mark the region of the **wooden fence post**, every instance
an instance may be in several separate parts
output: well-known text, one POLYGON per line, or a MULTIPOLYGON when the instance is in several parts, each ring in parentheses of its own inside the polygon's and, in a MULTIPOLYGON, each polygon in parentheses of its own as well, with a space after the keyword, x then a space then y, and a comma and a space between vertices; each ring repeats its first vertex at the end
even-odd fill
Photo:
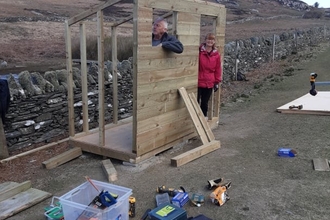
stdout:
POLYGON ((235 58, 235 81, 237 81, 238 68, 238 64, 239 60, 238 62, 239 54, 238 50, 239 44, 237 39, 236 42, 235 56, 236 60, 235 58))
POLYGON ((275 37, 275 33, 273 36, 273 42, 272 55, 272 59, 274 63, 275 57, 275 43, 276 45, 275 37))

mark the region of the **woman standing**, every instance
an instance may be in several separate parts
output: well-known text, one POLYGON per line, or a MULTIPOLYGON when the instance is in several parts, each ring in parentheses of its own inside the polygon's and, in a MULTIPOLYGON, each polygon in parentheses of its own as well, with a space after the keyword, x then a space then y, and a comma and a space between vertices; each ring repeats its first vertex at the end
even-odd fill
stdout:
POLYGON ((206 35, 204 44, 203 42, 199 49, 199 62, 198 85, 198 91, 197 98, 201 108, 204 116, 207 116, 208 104, 213 88, 215 92, 216 92, 222 79, 221 60, 220 55, 215 46, 215 36, 212 32, 206 35))

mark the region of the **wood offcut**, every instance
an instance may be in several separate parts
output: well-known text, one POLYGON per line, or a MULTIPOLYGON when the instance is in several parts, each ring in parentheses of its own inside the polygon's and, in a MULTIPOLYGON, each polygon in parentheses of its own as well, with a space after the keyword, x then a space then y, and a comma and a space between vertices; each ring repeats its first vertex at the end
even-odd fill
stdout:
POLYGON ((50 197, 51 195, 50 193, 39 190, 31 187, 31 181, 27 181, 22 183, 10 182, 5 182, 0 184, 0 220, 2 220, 14 215, 50 197))
POLYGON ((82 155, 82 151, 81 148, 76 147, 72 149, 54 157, 49 159, 50 160, 45 161, 42 163, 44 168, 48 169, 52 169, 67 162, 76 158, 82 155))
POLYGON ((320 158, 315 158, 314 160, 313 158, 314 170, 319 171, 330 171, 329 162, 329 160, 328 159, 320 158))

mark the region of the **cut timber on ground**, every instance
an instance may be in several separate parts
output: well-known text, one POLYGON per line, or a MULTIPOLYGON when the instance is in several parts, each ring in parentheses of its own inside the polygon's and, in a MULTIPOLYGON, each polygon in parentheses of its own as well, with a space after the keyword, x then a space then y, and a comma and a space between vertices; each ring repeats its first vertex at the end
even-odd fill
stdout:
POLYGON ((42 191, 37 189, 31 188, 31 181, 27 181, 20 184, 15 182, 7 182, 0 184, 0 220, 6 219, 7 218, 44 200, 50 197, 51 195, 50 193, 42 191))
POLYGON ((112 164, 110 159, 106 159, 108 160, 103 160, 102 163, 102 167, 104 171, 104 172, 106 175, 109 182, 116 181, 117 179, 117 172, 113 165, 114 164, 112 164))
POLYGON ((327 159, 319 158, 315 158, 317 159, 313 159, 314 169, 314 170, 319 171, 330 171, 329 162, 327 159))
POLYGON ((198 158, 215 150, 220 148, 220 141, 213 140, 215 141, 212 141, 199 147, 193 149, 175 157, 171 159, 171 165, 177 167, 178 167, 187 163, 198 158))
POLYGON ((82 152, 81 148, 76 147, 72 149, 54 157, 49 159, 50 160, 45 161, 42 163, 45 168, 48 169, 52 169, 69 161, 78 157, 82 155, 82 152))

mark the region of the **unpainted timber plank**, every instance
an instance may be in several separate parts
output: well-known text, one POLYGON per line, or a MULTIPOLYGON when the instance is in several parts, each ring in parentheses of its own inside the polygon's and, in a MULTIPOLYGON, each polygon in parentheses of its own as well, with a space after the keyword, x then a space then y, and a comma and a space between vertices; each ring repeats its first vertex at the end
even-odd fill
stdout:
POLYGON ((111 30, 111 38, 112 58, 112 73, 113 79, 112 77, 113 93, 112 101, 113 103, 113 123, 116 124, 118 123, 118 108, 119 104, 118 97, 118 79, 117 72, 118 74, 117 61, 117 29, 116 27, 112 27, 111 30))
POLYGON ((187 134, 187 135, 172 142, 166 144, 160 147, 142 155, 143 154, 139 154, 134 160, 131 160, 131 163, 138 163, 149 158, 162 152, 178 144, 185 142, 185 141, 190 139, 196 136, 196 134, 194 131, 193 133, 187 134))
POLYGON ((189 35, 181 33, 180 34, 178 37, 178 39, 184 46, 184 50, 183 54, 185 55, 190 53, 188 52, 192 52, 194 54, 199 51, 198 48, 200 45, 200 35, 196 35, 192 34, 189 35), (190 50, 189 51, 189 47, 192 47, 193 45, 194 51, 190 50), (185 49, 187 48, 188 50, 185 49))
POLYGON ((68 103, 68 116, 69 132, 69 136, 73 137, 75 133, 74 114, 74 107, 73 86, 73 79, 72 58, 72 53, 71 28, 68 23, 69 22, 65 21, 65 33, 66 53, 66 65, 67 73, 68 93, 67 97, 68 103))
POLYGON ((81 22, 79 26, 80 34, 80 49, 81 69, 81 74, 82 94, 82 98, 83 126, 83 131, 86 132, 89 130, 88 115, 89 117, 88 110, 88 97, 87 68, 87 55, 86 36, 86 27, 85 23, 81 22))
MULTIPOLYGON (((5 200, 9 198, 14 196, 19 193, 28 190, 30 187, 31 189, 31 181, 26 181, 22 183, 17 183, 8 185, 5 189, 0 191, 0 202, 5 200)), ((11 183, 13 183, 12 181, 11 183)))
POLYGON ((6 219, 7 218, 40 202, 50 197, 51 195, 50 193, 39 190, 37 189, 31 188, 27 190, 17 194, 16 195, 5 200, 0 202, 0 220, 6 219))
POLYGON ((137 117, 137 121, 143 121, 156 116, 165 114, 185 107, 185 105, 183 101, 179 101, 178 99, 178 102, 170 102, 162 104, 156 105, 155 104, 153 109, 152 107, 146 108, 139 108, 137 111, 138 116, 137 117))
POLYGON ((103 11, 98 11, 97 14, 97 31, 98 59, 98 93, 99 91, 98 98, 98 112, 99 138, 99 146, 104 146, 105 144, 105 113, 104 115, 105 109, 105 100, 104 69, 104 20, 104 16, 103 11))
POLYGON ((196 77, 196 82, 197 80, 197 75, 198 69, 197 64, 196 66, 178 67, 180 68, 171 69, 167 69, 155 71, 147 71, 139 73, 139 85, 146 84, 165 81, 168 82, 168 80, 173 80, 179 78, 190 76, 192 76, 196 77))
POLYGON ((142 59, 141 61, 138 57, 138 73, 142 72, 151 71, 155 71, 160 70, 180 68, 183 66, 194 66, 198 65, 198 57, 194 56, 177 56, 173 57, 170 57, 164 60, 165 59, 150 59, 146 60, 142 59))
POLYGON ((193 75, 182 77, 175 79, 164 81, 147 84, 143 84, 138 86, 139 93, 138 95, 138 99, 141 97, 148 96, 151 92, 152 94, 159 93, 167 93, 168 91, 178 89, 182 87, 187 87, 193 85, 197 86, 197 78, 195 75, 193 75))
POLYGON ((167 10, 171 11, 171 10, 180 12, 184 12, 202 14, 217 16, 219 12, 218 13, 219 8, 224 7, 223 5, 213 3, 205 1, 192 1, 186 2, 188 1, 169 0, 165 1, 161 0, 139 0, 137 4, 147 7, 161 9, 167 10))
MULTIPOLYGON (((180 59, 184 57, 196 58, 196 55, 198 59, 198 55, 199 41, 199 36, 195 35, 183 35, 178 37, 180 41, 184 44, 184 49, 182 53, 181 54, 177 54, 166 50, 161 47, 156 46, 152 46, 150 42, 146 44, 139 44, 138 47, 139 60, 150 60, 150 61, 154 59, 170 59, 168 58, 180 59), (191 41, 193 42, 195 43, 191 43, 191 41)), ((147 68, 146 71, 148 70, 147 68)))
POLYGON ((220 141, 213 140, 215 141, 212 141, 199 147, 193 149, 175 157, 171 159, 171 165, 177 167, 181 166, 204 155, 209 153, 215 150, 220 148, 220 141))
POLYGON ((197 99, 193 92, 190 95, 189 93, 189 97, 195 110, 198 117, 199 118, 205 132, 209 140, 209 141, 213 141, 215 138, 213 133, 207 122, 201 109, 197 101, 197 99))
POLYGON ((187 109, 184 107, 185 108, 180 108, 174 111, 171 111, 164 114, 159 115, 143 120, 139 121, 138 125, 138 129, 139 133, 142 133, 151 130, 156 129, 154 128, 160 127, 171 122, 180 120, 188 115, 187 109))
POLYGON ((328 159, 320 158, 315 158, 314 160, 313 158, 314 170, 319 171, 330 171, 329 163, 328 159))
POLYGON ((19 184, 16 182, 6 181, 8 182, 1 183, 0 186, 0 195, 3 191, 4 192, 12 188, 17 186, 19 184))
POLYGON ((106 175, 109 182, 112 182, 117 180, 117 172, 110 159, 107 159, 102 161, 102 166, 103 170, 106 175))
POLYGON ((104 3, 96 6, 85 11, 75 16, 68 19, 67 21, 70 26, 90 16, 95 14, 99 11, 104 9, 121 1, 122 0, 109 0, 104 3))
POLYGON ((144 154, 160 147, 168 143, 170 143, 187 135, 194 132, 194 128, 191 123, 187 124, 182 124, 187 126, 182 126, 181 128, 177 127, 170 130, 168 130, 166 134, 159 134, 157 137, 153 138, 153 136, 149 135, 149 139, 146 141, 140 143, 139 136, 138 134, 137 139, 137 143, 138 155, 144 154))
POLYGON ((48 169, 52 169, 69 161, 78 157, 82 155, 82 151, 81 148, 77 147, 74 148, 69 150, 63 153, 54 157, 49 159, 50 160, 45 161, 42 163, 45 168, 48 169))
POLYGON ((138 142, 140 143, 147 142, 151 140, 156 141, 160 139, 164 139, 172 134, 180 133, 181 129, 183 131, 184 129, 189 128, 193 128, 193 123, 192 125, 191 120, 188 114, 187 115, 187 116, 176 120, 172 120, 166 124, 164 123, 163 122, 161 126, 158 126, 153 129, 147 130, 143 132, 138 132, 138 142))
POLYGON ((187 107, 189 113, 194 124, 198 134, 203 144, 205 144, 209 142, 204 129, 193 107, 189 97, 184 87, 180 87, 179 91, 187 107))

